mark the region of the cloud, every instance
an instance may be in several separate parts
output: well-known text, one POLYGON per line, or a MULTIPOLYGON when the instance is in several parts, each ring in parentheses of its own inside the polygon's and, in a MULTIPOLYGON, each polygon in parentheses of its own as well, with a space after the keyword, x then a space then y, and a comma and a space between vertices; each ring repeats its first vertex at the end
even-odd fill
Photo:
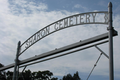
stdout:
POLYGON ((77 4, 73 6, 73 9, 83 9, 84 11, 88 11, 88 8, 85 7, 79 4, 77 4))
POLYGON ((105 1, 100 1, 98 4, 98 5, 106 7, 107 6, 105 1))
POLYGON ((12 13, 17 14, 21 14, 19 13, 23 14, 27 14, 25 15, 33 13, 36 12, 34 13, 41 11, 41 10, 45 10, 48 9, 47 5, 41 2, 40 3, 36 3, 31 1, 23 0, 12 0, 10 6, 10 7, 12 11, 12 13))
POLYGON ((77 4, 73 6, 75 7, 73 8, 80 8, 82 6, 78 4, 77 4))
POLYGON ((120 9, 119 7, 120 7, 119 3, 116 3, 117 7, 113 10, 115 14, 116 13, 119 13, 120 9))

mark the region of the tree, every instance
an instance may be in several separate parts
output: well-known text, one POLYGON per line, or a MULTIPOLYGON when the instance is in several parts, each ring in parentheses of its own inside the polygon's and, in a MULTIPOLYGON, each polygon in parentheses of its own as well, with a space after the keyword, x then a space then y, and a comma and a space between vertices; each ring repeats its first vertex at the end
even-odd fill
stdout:
POLYGON ((79 78, 78 70, 73 76, 73 80, 81 80, 80 76, 79 78))
POLYGON ((62 80, 81 80, 81 77, 80 79, 79 75, 77 71, 73 76, 70 74, 66 74, 68 75, 63 76, 62 80))
POLYGON ((6 76, 7 80, 12 80, 13 74, 13 72, 9 71, 7 71, 6 76))
POLYGON ((47 70, 45 71, 43 71, 33 72, 32 75, 34 78, 34 79, 43 80, 48 80, 52 78, 50 77, 54 74, 53 73, 47 70))
POLYGON ((73 80, 73 78, 71 74, 67 74, 65 77, 64 75, 62 80, 73 80))
POLYGON ((33 72, 32 74, 32 78, 35 79, 37 79, 36 75, 37 77, 37 72, 33 72))
MULTIPOLYGON (((58 78, 52 77, 51 79, 51 76, 53 76, 53 73, 48 70, 44 71, 31 72, 30 70, 26 70, 23 72, 19 72, 18 80, 58 80, 58 78)), ((6 71, 8 72, 2 71, 0 71, 0 80, 12 80, 13 74, 13 72, 11 71, 6 71)), ((64 78, 60 79, 61 80, 81 80, 81 78, 79 76, 78 70, 76 73, 74 73, 73 77, 70 73, 62 77, 64 78)), ((4 67, 4 65, 0 63, 0 67, 4 67)))
POLYGON ((30 74, 32 74, 30 70, 24 70, 26 71, 22 73, 24 78, 24 80, 32 80, 32 75, 30 74))
MULTIPOLYGON (((6 80, 6 75, 5 71, 0 71, 0 80, 6 80)), ((3 67, 4 67, 4 65, 0 63, 0 68, 3 67)))
MULTIPOLYGON (((51 80, 51 75, 52 77, 53 73, 47 70, 45 71, 31 72, 30 70, 26 70, 25 72, 19 74, 19 79, 17 80, 51 80)), ((52 80, 56 80, 58 79, 54 79, 52 80)))
POLYGON ((52 75, 53 77, 53 73, 48 70, 42 72, 42 76, 46 77, 44 78, 46 79, 50 79, 51 77, 52 75))

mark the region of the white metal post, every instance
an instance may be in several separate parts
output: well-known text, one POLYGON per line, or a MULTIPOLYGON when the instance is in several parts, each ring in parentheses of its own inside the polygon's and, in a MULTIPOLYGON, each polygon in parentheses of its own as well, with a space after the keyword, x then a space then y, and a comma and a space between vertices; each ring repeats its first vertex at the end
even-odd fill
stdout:
POLYGON ((114 70, 113 57, 113 30, 114 32, 112 25, 112 4, 111 1, 108 5, 108 23, 109 37, 109 78, 110 80, 114 80, 114 70))
POLYGON ((17 78, 17 69, 19 69, 18 66, 18 61, 19 63, 18 56, 19 58, 20 48, 21 42, 19 40, 18 44, 16 56, 15 63, 13 76, 13 80, 16 80, 17 78))

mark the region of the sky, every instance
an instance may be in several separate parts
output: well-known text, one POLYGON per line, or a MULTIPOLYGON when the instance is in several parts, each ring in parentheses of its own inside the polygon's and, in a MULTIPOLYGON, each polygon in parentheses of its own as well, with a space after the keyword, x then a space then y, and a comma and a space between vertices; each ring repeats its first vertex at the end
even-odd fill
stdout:
MULTIPOLYGON (((65 17, 67 17, 75 14, 88 12, 101 11, 108 11, 108 3, 112 1, 113 7, 113 26, 116 31, 118 31, 118 35, 113 38, 114 60, 114 76, 115 80, 120 80, 120 62, 119 64, 120 58, 120 48, 120 39, 119 35, 120 31, 120 23, 119 25, 120 19, 120 1, 118 0, 66 0, 0 0, 0 53, 0 63, 1 63, 6 66, 14 62, 16 54, 17 46, 19 40, 22 43, 26 40, 32 35, 41 29, 52 23, 65 17)), ((23 60, 43 53, 48 52, 57 48, 63 47, 70 44, 96 36, 104 33, 108 32, 107 29, 108 25, 98 24, 83 24, 85 25, 80 25, 64 29, 56 32, 44 38, 36 43, 23 53, 19 58, 19 60, 23 60)), ((27 67, 26 70, 30 69, 30 70, 35 71, 42 70, 40 71, 49 70, 55 75, 53 76, 62 78, 61 77, 69 73, 74 74, 77 70, 79 73, 79 75, 82 80, 86 80, 89 74, 98 58, 100 54, 100 52, 94 47, 90 47, 92 48, 87 49, 77 52, 61 57, 51 60, 33 65, 27 67)), ((89 78, 89 80, 108 80, 109 78, 109 60, 103 54, 89 78)), ((108 42, 97 46, 102 50, 108 55, 109 53, 108 42)), ((101 15, 96 17, 100 20, 101 19, 101 15)), ((10 69, 8 70, 14 70, 12 69, 14 68, 10 69)), ((23 68, 19 69, 22 70, 23 68)))

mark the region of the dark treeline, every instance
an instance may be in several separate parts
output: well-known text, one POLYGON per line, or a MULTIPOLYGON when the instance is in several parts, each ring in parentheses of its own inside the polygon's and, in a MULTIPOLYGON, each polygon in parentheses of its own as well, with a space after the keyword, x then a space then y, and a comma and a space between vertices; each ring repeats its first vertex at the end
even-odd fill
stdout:
MULTIPOLYGON (((23 72, 19 72, 18 79, 19 80, 57 80, 59 79, 57 77, 53 77, 53 73, 48 70, 44 71, 40 71, 32 72, 30 70, 26 70, 23 72)), ((2 71, 0 73, 0 80, 12 80, 13 74, 13 72, 11 71, 6 71, 8 72, 2 71)), ((71 74, 63 75, 65 76, 61 77, 63 78, 58 80, 82 80, 81 79, 79 76, 79 75, 78 72, 74 73, 73 77, 71 74)), ((0 67, 3 67, 2 63, 1 65, 0 63, 0 67)))

